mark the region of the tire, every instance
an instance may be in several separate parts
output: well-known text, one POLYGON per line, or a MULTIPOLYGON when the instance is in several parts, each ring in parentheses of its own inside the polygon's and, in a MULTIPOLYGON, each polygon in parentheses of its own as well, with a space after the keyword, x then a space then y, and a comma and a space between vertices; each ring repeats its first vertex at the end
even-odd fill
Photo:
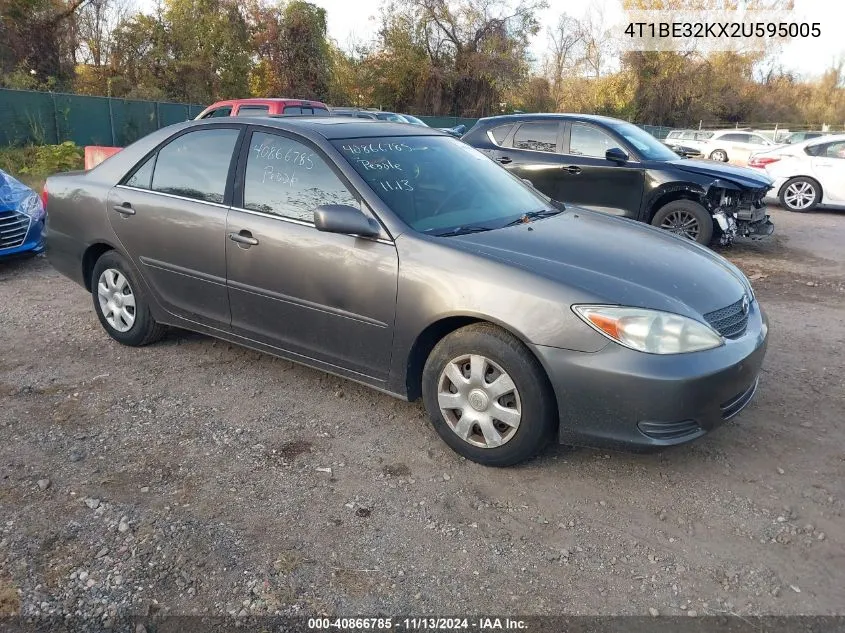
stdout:
POLYGON ((821 187, 819 183, 813 179, 806 177, 797 177, 791 179, 784 184, 780 191, 779 198, 782 206, 792 212, 807 212, 812 210, 819 204, 821 197, 821 187))
POLYGON ((712 160, 722 162, 728 162, 728 158, 727 154, 725 150, 718 149, 711 152, 709 158, 712 160))
POLYGON ((438 342, 427 359, 422 375, 422 390, 425 407, 438 434, 458 454, 483 465, 501 467, 514 465, 534 457, 551 441, 558 422, 555 397, 543 368, 527 348, 512 334, 491 324, 472 324, 453 332, 438 342), (449 408, 444 405, 455 404, 461 408, 449 408), (508 379, 512 388, 508 390, 508 379))
POLYGON ((659 209, 655 214, 651 223, 655 227, 670 231, 675 234, 695 241, 707 246, 713 238, 714 224, 710 213, 700 204, 691 200, 682 199, 670 202, 659 209), (688 224, 694 220, 695 224, 688 224))
POLYGON ((157 341, 164 335, 166 328, 155 321, 150 312, 148 303, 142 289, 126 259, 115 251, 108 251, 98 259, 93 269, 90 284, 95 311, 105 331, 115 340, 124 345, 131 346, 143 346, 157 341), (132 298, 131 304, 128 297, 132 298))

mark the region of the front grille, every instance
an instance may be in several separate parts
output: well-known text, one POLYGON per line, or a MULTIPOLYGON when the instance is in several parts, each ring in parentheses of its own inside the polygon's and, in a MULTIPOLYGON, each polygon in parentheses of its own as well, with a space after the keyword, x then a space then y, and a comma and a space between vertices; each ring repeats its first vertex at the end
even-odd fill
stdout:
POLYGON ((0 250, 14 248, 19 246, 23 243, 30 226, 30 217, 24 214, 13 211, 0 211, 0 250))
POLYGON ((743 335, 746 331, 748 320, 748 311, 743 309, 743 303, 748 299, 744 298, 729 306, 704 315, 705 320, 722 336, 728 338, 737 338, 743 335))
POLYGON ((724 403, 720 405, 723 419, 730 419, 736 415, 749 404, 755 393, 759 383, 759 377, 747 390, 724 403))

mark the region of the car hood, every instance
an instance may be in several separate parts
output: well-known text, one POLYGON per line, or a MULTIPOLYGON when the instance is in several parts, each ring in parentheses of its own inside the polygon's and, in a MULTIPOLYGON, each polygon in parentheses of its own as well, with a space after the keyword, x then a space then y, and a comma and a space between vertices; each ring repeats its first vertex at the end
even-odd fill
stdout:
POLYGON ((710 250, 693 242, 637 222, 612 217, 570 206, 564 213, 553 217, 507 228, 449 238, 461 249, 504 262, 561 283, 574 291, 577 302, 594 302, 664 310, 700 319, 703 315, 735 303, 751 290, 749 282, 734 265, 710 250))
POLYGON ((685 159, 687 160, 667 161, 678 169, 685 172, 708 176, 717 179, 730 181, 741 187, 751 189, 769 188, 774 183, 765 175, 747 168, 707 160, 685 159))

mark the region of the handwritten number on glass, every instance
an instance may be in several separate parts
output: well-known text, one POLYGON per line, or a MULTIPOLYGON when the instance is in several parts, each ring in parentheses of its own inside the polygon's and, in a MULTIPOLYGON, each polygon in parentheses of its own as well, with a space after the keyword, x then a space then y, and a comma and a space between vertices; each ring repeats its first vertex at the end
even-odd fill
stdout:
POLYGON ((267 160, 274 160, 287 162, 310 171, 314 166, 313 157, 313 153, 298 151, 291 147, 286 152, 283 146, 278 147, 270 145, 260 145, 252 147, 259 158, 267 160))

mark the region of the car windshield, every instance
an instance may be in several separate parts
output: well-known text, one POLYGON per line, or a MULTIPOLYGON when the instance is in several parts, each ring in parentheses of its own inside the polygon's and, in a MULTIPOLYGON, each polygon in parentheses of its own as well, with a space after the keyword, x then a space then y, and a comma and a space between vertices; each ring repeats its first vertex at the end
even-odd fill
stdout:
POLYGON ((379 120, 383 120, 393 122, 406 123, 406 120, 399 115, 394 113, 384 112, 380 112, 375 115, 379 120))
POLYGON ((664 161, 677 160, 678 155, 650 134, 641 128, 632 124, 624 122, 611 124, 611 127, 636 149, 639 155, 646 160, 664 161))
POLYGON ((418 118, 411 115, 405 114, 400 115, 405 119, 406 119, 408 123, 415 125, 422 126, 428 126, 425 122, 418 118))
POLYGON ((434 235, 456 234, 501 228, 529 214, 546 211, 559 212, 559 208, 548 198, 517 178, 486 156, 455 138, 442 136, 417 136, 413 137, 387 137, 333 141, 335 146, 372 189, 395 214, 416 231, 434 235))

